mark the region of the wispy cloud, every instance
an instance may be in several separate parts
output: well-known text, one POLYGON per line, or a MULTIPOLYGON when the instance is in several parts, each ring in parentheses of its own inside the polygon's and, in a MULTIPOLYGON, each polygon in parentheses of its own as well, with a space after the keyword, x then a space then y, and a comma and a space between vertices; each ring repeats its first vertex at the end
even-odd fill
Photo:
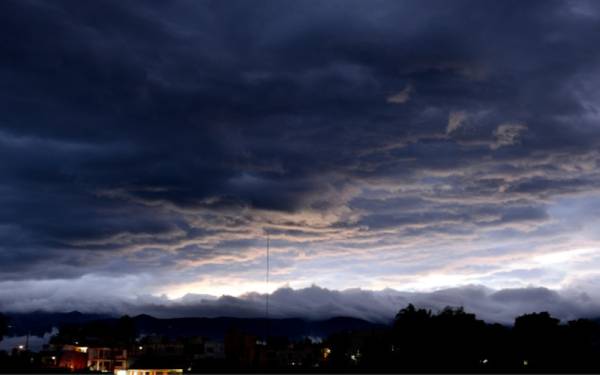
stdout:
POLYGON ((494 131, 494 135, 497 141, 490 146, 493 150, 504 146, 510 146, 519 143, 520 141, 521 134, 527 130, 527 126, 522 124, 508 123, 499 125, 497 129, 494 131))
POLYGON ((389 103, 398 104, 402 104, 407 102, 410 98, 413 91, 413 87, 409 83, 404 89, 397 93, 389 96, 387 98, 387 102, 389 103))
POLYGON ((468 117, 468 114, 464 111, 451 111, 448 120, 448 124, 446 129, 446 133, 450 134, 451 133, 459 128, 464 122, 468 117))

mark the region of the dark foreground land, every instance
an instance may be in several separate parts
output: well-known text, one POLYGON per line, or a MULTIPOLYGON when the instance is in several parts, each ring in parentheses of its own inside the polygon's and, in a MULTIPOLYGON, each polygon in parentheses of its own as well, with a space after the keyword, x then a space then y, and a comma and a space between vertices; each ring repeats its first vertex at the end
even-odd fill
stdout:
POLYGON ((33 352, 26 344, 0 353, 0 371, 28 373, 114 373, 118 375, 162 375, 209 372, 246 372, 253 373, 276 372, 303 373, 343 372, 460 373, 507 373, 542 372, 593 373, 600 372, 600 326, 596 320, 582 319, 562 323, 545 312, 528 314, 516 318, 513 327, 486 323, 460 308, 447 308, 436 314, 410 305, 400 311, 390 325, 376 324, 353 318, 339 318, 320 321, 308 321, 300 319, 249 319, 219 318, 157 319, 146 315, 117 318, 71 314, 6 315, 0 318, 0 334, 49 331, 48 325, 55 324, 61 328, 39 352, 33 352))

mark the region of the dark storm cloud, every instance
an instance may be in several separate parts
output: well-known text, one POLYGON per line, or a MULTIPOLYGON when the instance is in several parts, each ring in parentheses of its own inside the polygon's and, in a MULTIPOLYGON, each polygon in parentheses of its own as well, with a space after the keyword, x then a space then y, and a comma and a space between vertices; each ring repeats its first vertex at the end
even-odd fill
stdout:
POLYGON ((410 238, 445 240, 509 228, 523 234, 552 222, 547 210, 554 196, 597 191, 600 177, 597 173, 599 137, 597 98, 600 27, 597 4, 550 1, 515 2, 441 1, 368 2, 264 1, 259 3, 206 1, 132 2, 109 1, 85 2, 10 0, 0 3, 0 203, 0 278, 5 280, 79 277, 91 273, 136 273, 185 268, 200 260, 240 255, 267 227, 284 247, 296 243, 330 243, 332 254, 379 238, 379 243, 410 243, 410 238))

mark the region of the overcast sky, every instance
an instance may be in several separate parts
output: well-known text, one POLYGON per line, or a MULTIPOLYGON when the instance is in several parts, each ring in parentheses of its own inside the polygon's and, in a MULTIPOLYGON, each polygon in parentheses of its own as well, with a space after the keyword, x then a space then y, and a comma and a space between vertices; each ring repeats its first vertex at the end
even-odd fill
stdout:
POLYGON ((596 1, 355 1, 351 0, 305 1, 67 1, 3 0, 0 7, 0 310, 84 308, 91 302, 113 306, 116 300, 139 305, 155 298, 167 304, 171 300, 272 291, 285 286, 279 293, 335 292, 351 288, 417 294, 470 285, 488 295, 518 290, 571 298, 564 314, 583 313, 573 301, 600 296, 600 48, 600 3, 596 1), (271 284, 265 285, 266 233, 271 237, 271 284))

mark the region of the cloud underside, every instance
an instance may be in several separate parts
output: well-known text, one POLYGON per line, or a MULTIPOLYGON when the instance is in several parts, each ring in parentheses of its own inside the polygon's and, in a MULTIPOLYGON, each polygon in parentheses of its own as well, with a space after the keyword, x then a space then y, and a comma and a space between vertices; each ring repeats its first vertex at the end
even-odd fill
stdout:
POLYGON ((534 285, 569 286, 577 273, 593 274, 593 265, 579 260, 566 270, 535 260, 543 254, 588 249, 595 260, 598 237, 593 230, 597 220, 600 150, 598 8, 592 1, 584 7, 558 1, 500 2, 455 1, 450 8, 442 1, 363 2, 212 2, 126 3, 115 1, 65 3, 14 0, 0 3, 0 42, 4 52, 0 64, 0 159, 11 162, 0 163, 0 283, 131 276, 144 281, 143 293, 178 293, 220 290, 210 278, 232 283, 262 282, 265 233, 269 233, 275 253, 274 284, 306 286, 314 282, 331 288, 368 287, 423 288, 474 282, 496 287, 534 285))
MULTIPOLYGON (((564 321, 585 317, 596 318, 600 313, 600 305, 587 294, 574 292, 558 292, 545 288, 522 288, 494 290, 483 286, 470 285, 458 288, 444 289, 433 292, 404 292, 388 289, 377 291, 350 289, 339 291, 326 289, 315 286, 300 289, 282 288, 275 291, 269 297, 269 315, 273 318, 302 318, 316 320, 337 317, 353 317, 386 324, 391 322, 400 309, 411 303, 421 308, 428 309, 435 313, 446 307, 463 307, 485 321, 511 324, 517 316, 527 313, 545 311, 564 321)), ((193 317, 216 317, 263 318, 265 314, 265 294, 249 293, 238 297, 228 296, 220 297, 190 294, 175 300, 169 300, 163 297, 143 296, 135 298, 118 298, 113 295, 97 296, 83 296, 78 300, 41 297, 46 304, 45 311, 68 312, 75 308, 81 312, 136 315, 147 314, 164 318, 193 317)), ((20 306, 7 311, 18 312, 29 311, 26 305, 34 302, 20 299, 13 306, 20 306)))

